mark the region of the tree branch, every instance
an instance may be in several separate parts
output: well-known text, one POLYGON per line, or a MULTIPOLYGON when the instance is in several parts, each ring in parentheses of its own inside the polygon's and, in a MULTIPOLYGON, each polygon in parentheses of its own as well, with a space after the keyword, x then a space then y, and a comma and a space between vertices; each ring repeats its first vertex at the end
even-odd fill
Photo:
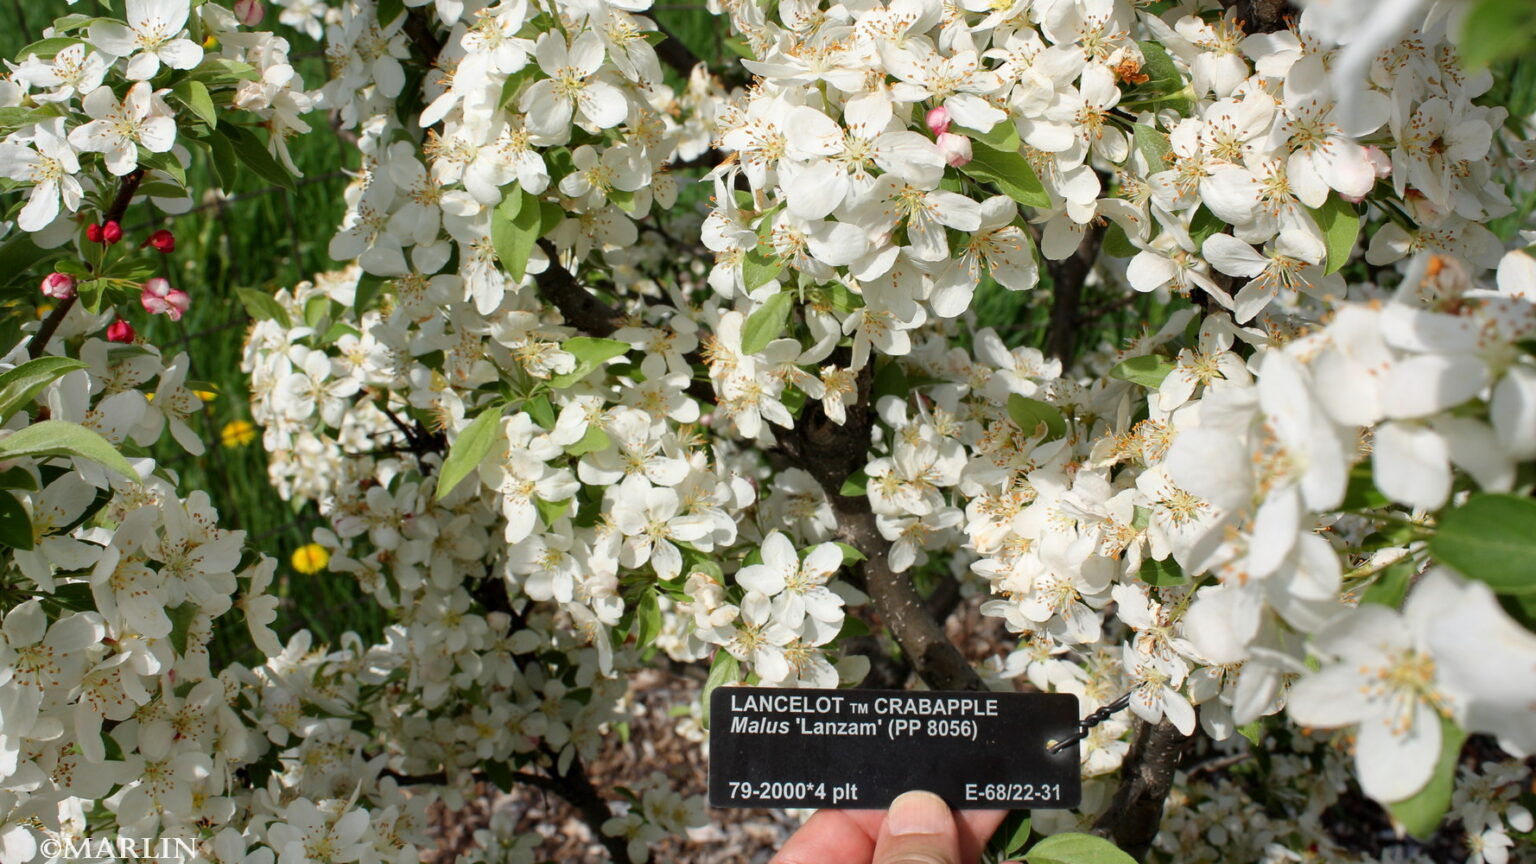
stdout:
POLYGON ((579 755, 573 758, 567 771, 563 774, 556 774, 554 766, 558 764, 558 755, 544 745, 540 748, 551 759, 549 786, 541 786, 557 793, 579 811, 593 833, 607 850, 614 864, 631 864, 626 840, 621 837, 610 836, 603 833, 602 825, 614 815, 588 778, 579 755))
POLYGON ((1138 719, 1134 739, 1121 768, 1120 784, 1109 807, 1095 823, 1094 833, 1112 840, 1116 845, 1139 861, 1145 858, 1159 829, 1165 800, 1170 789, 1174 773, 1194 738, 1180 733, 1166 718, 1154 726, 1138 719))
POLYGON ((564 318, 578 329, 599 337, 609 337, 620 325, 620 315, 579 284, 573 274, 559 263, 558 251, 550 241, 541 238, 537 243, 546 255, 550 263, 544 272, 535 275, 535 282, 540 293, 558 308, 564 318))
MULTIPOLYGON (((44 320, 35 334, 28 344, 28 355, 32 360, 40 357, 59 326, 72 309, 78 299, 75 294, 59 302, 44 320)), ((145 174, 145 168, 136 168, 122 178, 118 190, 101 223, 121 222, 145 174)))
MULTIPOLYGON (((580 285, 575 276, 558 262, 558 252, 550 241, 541 239, 537 242, 549 260, 549 265, 544 272, 535 275, 535 283, 541 295, 559 310, 568 323, 580 330, 595 336, 608 337, 623 324, 623 316, 580 285)), ((690 381, 686 393, 705 404, 715 404, 715 392, 708 381, 695 378, 690 381)), ((702 357, 695 352, 684 357, 691 364, 702 364, 702 357)))
POLYGON ((435 63, 442 50, 442 44, 432 30, 430 22, 424 7, 417 6, 408 10, 402 29, 429 67, 435 63))
POLYGON ((1059 359, 1064 367, 1070 364, 1076 347, 1077 332, 1079 328, 1083 286, 1098 255, 1104 232, 1104 226, 1096 224, 1087 230, 1076 251, 1070 256, 1060 261, 1046 261, 1047 269, 1053 282, 1053 300, 1050 312, 1046 353, 1059 359))
POLYGON ((1223 8, 1237 10, 1237 19, 1243 26, 1246 33, 1265 33, 1286 29, 1291 18, 1298 14, 1298 10, 1286 0, 1222 0, 1223 8))
POLYGON ((978 674, 949 639, 916 590, 908 574, 892 572, 889 563, 890 542, 881 535, 866 496, 847 497, 839 494, 844 480, 866 463, 873 417, 872 403, 873 364, 866 365, 858 377, 858 401, 848 409, 845 424, 835 424, 822 412, 819 403, 810 402, 795 428, 784 432, 780 441, 795 461, 816 478, 826 492, 838 522, 837 537, 865 554, 867 589, 881 618, 886 622, 913 669, 934 689, 967 690, 986 689, 978 674))
POLYGON ((695 67, 703 61, 658 19, 657 28, 666 37, 654 47, 658 59, 672 69, 686 81, 691 75, 695 67))

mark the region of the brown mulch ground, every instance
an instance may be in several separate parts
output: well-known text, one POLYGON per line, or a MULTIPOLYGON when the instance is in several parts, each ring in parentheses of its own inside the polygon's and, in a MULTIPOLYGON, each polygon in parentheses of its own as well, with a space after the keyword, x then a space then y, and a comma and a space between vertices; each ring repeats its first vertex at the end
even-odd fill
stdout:
MULTIPOLYGON (((674 733, 675 719, 667 715, 672 706, 692 704, 702 683, 692 677, 649 669, 632 682, 633 697, 645 708, 633 719, 627 744, 616 734, 588 770, 594 785, 601 791, 620 785, 632 785, 660 770, 671 779, 675 789, 685 796, 705 795, 707 786, 707 760, 702 746, 674 733)), ((485 794, 455 813, 437 804, 432 814, 440 843, 436 852, 427 859, 434 864, 450 864, 473 844, 473 832, 488 825, 493 810, 508 811, 518 819, 518 829, 545 837, 537 852, 539 860, 559 862, 607 862, 607 854, 575 810, 560 797, 523 786, 504 794, 489 784, 481 784, 485 794)), ((799 821, 778 810, 709 810, 710 824, 685 836, 674 836, 653 848, 651 861, 696 864, 756 864, 767 861, 799 821)))

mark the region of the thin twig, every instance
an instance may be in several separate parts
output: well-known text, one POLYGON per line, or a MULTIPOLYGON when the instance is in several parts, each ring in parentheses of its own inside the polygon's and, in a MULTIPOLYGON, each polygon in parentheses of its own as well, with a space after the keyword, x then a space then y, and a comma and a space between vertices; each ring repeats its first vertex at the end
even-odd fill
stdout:
MULTIPOLYGON (((33 359, 40 357, 57 329, 76 303, 77 295, 72 295, 59 303, 50 313, 28 344, 28 356, 33 359)), ((123 177, 116 195, 103 220, 102 225, 115 221, 120 223, 126 210, 145 174, 144 168, 136 168, 123 177)))

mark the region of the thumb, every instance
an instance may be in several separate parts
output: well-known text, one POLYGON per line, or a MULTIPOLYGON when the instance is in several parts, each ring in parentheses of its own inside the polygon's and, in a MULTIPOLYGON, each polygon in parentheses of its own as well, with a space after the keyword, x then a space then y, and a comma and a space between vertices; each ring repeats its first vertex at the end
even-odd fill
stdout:
POLYGON ((941 798, 929 792, 913 791, 903 794, 893 801, 878 836, 872 864, 960 864, 959 839, 956 824, 950 810, 941 798))

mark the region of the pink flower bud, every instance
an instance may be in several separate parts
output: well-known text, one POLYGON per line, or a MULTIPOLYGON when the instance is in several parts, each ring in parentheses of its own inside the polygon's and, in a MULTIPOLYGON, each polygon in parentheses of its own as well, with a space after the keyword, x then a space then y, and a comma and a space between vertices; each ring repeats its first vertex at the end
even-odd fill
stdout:
POLYGON ((124 319, 119 318, 109 325, 106 331, 107 341, 126 344, 132 343, 136 335, 132 327, 124 319))
POLYGON ((247 27, 254 27, 263 20, 265 13, 264 6, 260 0, 236 0, 233 10, 238 20, 247 27))
POLYGON ((940 106, 927 111, 926 122, 931 131, 936 135, 946 134, 950 126, 951 120, 949 113, 945 107, 940 106))
POLYGON ((152 314, 166 314, 174 321, 178 321, 190 304, 190 296, 185 292, 171 287, 169 281, 163 278, 157 277, 146 281, 143 285, 140 299, 144 309, 152 314))
POLYGON ((119 223, 116 220, 107 222, 101 226, 101 237, 100 241, 108 245, 113 245, 119 242, 123 236, 123 232, 119 223))
POLYGON ((59 300, 65 300, 75 295, 75 279, 70 275, 58 272, 52 272, 43 279, 41 285, 41 291, 45 296, 59 300))
POLYGON ((951 133, 945 132, 939 134, 937 138, 937 144, 948 165, 958 168, 970 162, 973 157, 973 153, 971 141, 968 137, 951 133))
POLYGON ((1390 157, 1377 146, 1369 146, 1365 148, 1367 160, 1371 164, 1377 179, 1383 179, 1391 175, 1392 163, 1390 157))
POLYGON ((151 247, 160 252, 169 254, 175 250, 176 242, 175 237, 171 231, 165 229, 161 229, 154 232, 145 240, 143 245, 151 247))

